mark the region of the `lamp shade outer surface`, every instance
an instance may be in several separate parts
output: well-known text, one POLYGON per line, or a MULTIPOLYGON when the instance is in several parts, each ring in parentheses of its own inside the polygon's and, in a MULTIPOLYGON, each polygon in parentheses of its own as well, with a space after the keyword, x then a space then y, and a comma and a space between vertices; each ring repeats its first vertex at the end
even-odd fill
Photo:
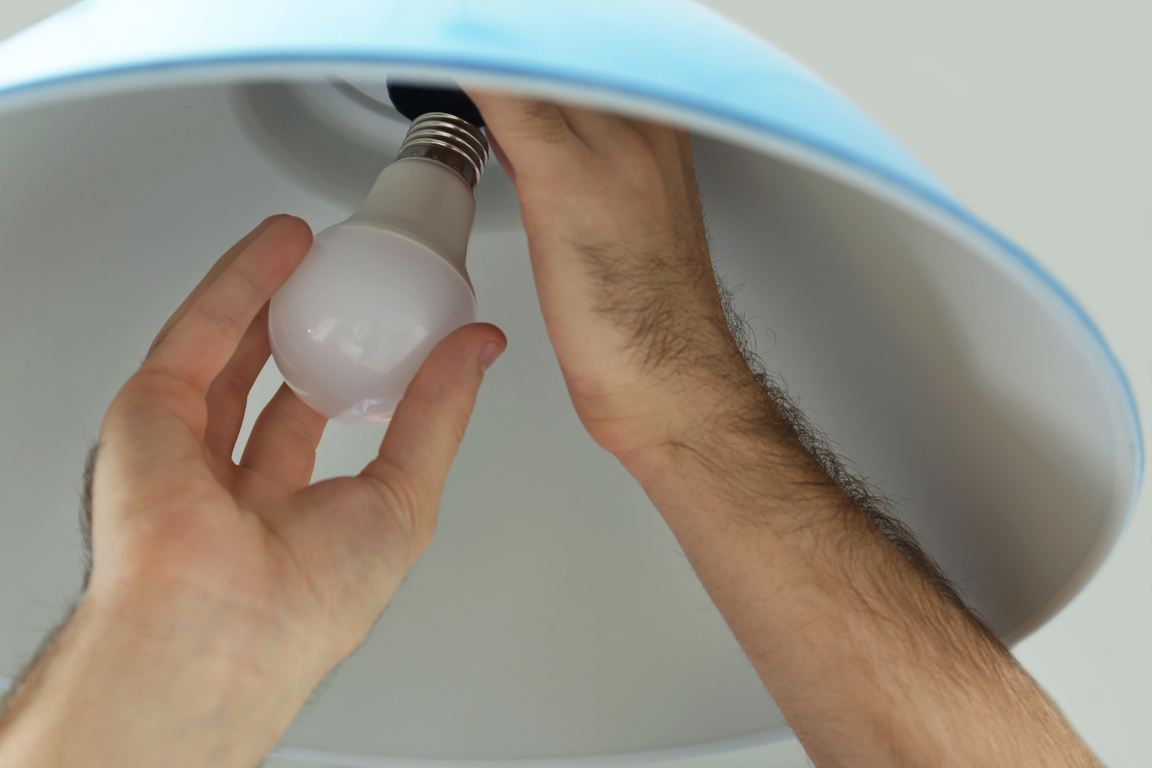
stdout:
POLYGON ((280 70, 294 62, 382 62, 461 68, 481 74, 524 75, 681 104, 698 112, 786 136, 940 195, 945 192, 913 157, 863 113, 783 53, 714 12, 688 0, 593 0, 560 4, 517 0, 274 0, 206 0, 153 3, 142 0, 89 0, 66 10, 0 45, 0 98, 51 97, 48 87, 92 89, 100 83, 116 88, 116 75, 136 81, 165 82, 192 74, 197 66, 267 63, 280 70))
MULTIPOLYGON (((737 286, 737 304, 760 332, 767 364, 881 491, 906 501, 896 508, 1004 638, 1018 638, 1043 622, 1084 584, 1118 536, 1138 489, 1142 456, 1134 406, 1121 371, 1089 319, 1036 263, 961 208, 910 155, 852 105, 778 51, 694 3, 675 0, 557 4, 503 0, 407 2, 143 2, 84 2, 0 45, 0 236, 5 244, 0 289, 0 383, 1 485, 13 510, 31 508, 69 460, 74 468, 117 382, 132 372, 134 354, 221 249, 263 215, 286 210, 302 215, 318 230, 349 213, 299 187, 251 140, 235 110, 233 85, 265 81, 458 77, 681 123, 695 131, 700 180, 722 272, 737 286)), ((788 736, 786 726, 643 494, 582 432, 572 413, 532 295, 523 231, 480 210, 469 259, 481 316, 509 332, 510 350, 491 373, 444 498, 438 538, 395 599, 384 620, 289 731, 284 748, 332 765, 385 765, 389 758, 466 759, 573 758, 647 752, 655 759, 788 736)), ((0 544, 0 674, 51 624, 45 607, 64 599, 74 550, 56 543, 73 518, 8 514, 0 544)), ((334 426, 319 459, 317 476, 347 473, 372 454, 378 435, 334 426)), ((268 370, 253 397, 268 396, 278 383, 268 370)), ((494 166, 476 192, 502 182, 494 166)))

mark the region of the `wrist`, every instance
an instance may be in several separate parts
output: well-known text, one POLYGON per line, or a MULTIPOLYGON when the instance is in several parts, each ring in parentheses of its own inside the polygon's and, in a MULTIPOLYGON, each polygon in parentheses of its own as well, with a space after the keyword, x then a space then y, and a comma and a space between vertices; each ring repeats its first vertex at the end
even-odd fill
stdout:
POLYGON ((284 675, 294 671, 292 655, 278 639, 199 630, 161 636, 142 631, 140 624, 122 620, 117 613, 84 600, 26 680, 0 727, 0 763, 26 766, 164 766, 168 768, 226 767, 251 768, 275 744, 317 681, 284 675))
POLYGON ((690 478, 696 483, 713 481, 723 486, 742 474, 751 474, 762 480, 779 469, 795 470, 812 460, 768 391, 741 360, 731 370, 718 375, 695 375, 692 381, 682 383, 666 401, 659 416, 658 438, 644 445, 614 454, 647 491, 662 483, 690 478))

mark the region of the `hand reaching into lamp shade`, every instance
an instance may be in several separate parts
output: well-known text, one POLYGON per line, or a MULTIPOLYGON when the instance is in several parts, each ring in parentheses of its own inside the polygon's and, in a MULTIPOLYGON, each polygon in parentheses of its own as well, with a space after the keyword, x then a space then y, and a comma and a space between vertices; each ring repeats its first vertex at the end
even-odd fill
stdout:
POLYGON ((518 188, 537 290, 550 337, 578 415, 595 441, 616 456, 638 459, 666 446, 690 446, 702 421, 736 417, 764 397, 731 335, 711 264, 688 134, 673 129, 589 111, 478 93, 473 96, 485 114, 500 162, 518 188), (721 401, 730 407, 724 415, 713 410, 721 401))
POLYGON ((312 233, 301 220, 285 216, 268 219, 223 257, 162 329, 141 367, 116 396, 103 422, 91 493, 93 570, 77 610, 31 671, 0 724, 0 766, 253 766, 272 747, 325 674, 357 647, 432 536, 443 483, 468 421, 484 371, 505 347, 503 334, 491 325, 465 325, 435 348, 410 386, 374 461, 358 475, 310 485, 315 452, 326 422, 283 386, 259 416, 238 465, 232 460, 249 390, 268 358, 267 300, 307 253, 312 233))
POLYGON ((1095 766, 1096 761, 1039 688, 975 616, 906 529, 849 473, 760 367, 735 341, 711 264, 688 136, 675 130, 575 108, 479 92, 471 94, 486 119, 496 154, 516 183, 543 315, 577 412, 589 433, 633 474, 660 512, 807 752, 818 766, 1095 766))

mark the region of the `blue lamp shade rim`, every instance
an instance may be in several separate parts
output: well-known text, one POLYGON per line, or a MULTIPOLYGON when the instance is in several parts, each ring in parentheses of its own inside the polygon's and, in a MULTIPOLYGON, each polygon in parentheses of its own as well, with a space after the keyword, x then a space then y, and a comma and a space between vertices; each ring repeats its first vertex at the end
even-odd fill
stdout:
MULTIPOLYGON (((1030 276, 1036 289, 1077 324, 1093 343, 1120 396, 1129 425, 1132 481, 1128 510, 1099 533, 1090 553, 1067 584, 1007 639, 1018 640, 1045 621, 1088 581, 1130 522, 1142 480, 1144 446, 1132 388, 1118 360, 1100 330, 1076 299, 1034 258, 974 216, 953 199, 927 174, 905 173, 878 152, 875 158, 797 131, 765 112, 702 99, 686 91, 642 89, 606 79, 576 78, 567 72, 493 66, 490 62, 462 57, 457 60, 339 54, 261 54, 231 58, 210 56, 177 60, 127 63, 118 66, 63 73, 50 77, 0 85, 0 113, 58 101, 80 92, 87 95, 146 87, 227 81, 237 77, 283 79, 307 73, 330 72, 341 67, 410 72, 427 76, 467 73, 477 84, 510 85, 605 106, 627 107, 631 113, 673 121, 691 129, 787 159, 861 189, 935 226, 963 237, 984 254, 1030 276)), ((548 761, 547 765, 651 764, 677 758, 714 754, 768 745, 789 738, 787 733, 714 742, 689 749, 597 758, 548 761)), ((288 759, 322 761, 335 765, 369 765, 352 757, 284 748, 271 754, 288 759)), ((0 676, 0 691, 13 682, 0 676)), ((403 762, 417 767, 431 763, 415 760, 403 762)))

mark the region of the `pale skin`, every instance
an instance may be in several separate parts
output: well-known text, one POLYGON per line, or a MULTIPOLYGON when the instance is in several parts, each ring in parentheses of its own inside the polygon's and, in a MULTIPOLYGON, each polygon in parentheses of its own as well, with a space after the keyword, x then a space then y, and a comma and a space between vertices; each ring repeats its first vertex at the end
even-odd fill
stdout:
MULTIPOLYGON (((474 92, 503 165, 518 187, 540 306, 573 403, 590 436, 631 472, 662 516, 816 766, 1097 766, 1097 761, 1030 677, 930 571, 828 474, 733 339, 711 268, 688 138, 670 128, 519 98, 474 92)), ((73 615, 46 647, 0 721, 0 767, 252 768, 275 743, 322 678, 360 643, 432 536, 443 485, 487 368, 507 343, 499 329, 479 323, 458 330, 436 348, 410 387, 375 459, 358 476, 309 484, 324 421, 284 387, 263 411, 237 465, 231 461, 250 386, 268 356, 266 301, 306 254, 312 234, 298 218, 268 219, 224 256, 162 330, 145 361, 112 402, 102 427, 92 494, 94 570, 73 615)))

